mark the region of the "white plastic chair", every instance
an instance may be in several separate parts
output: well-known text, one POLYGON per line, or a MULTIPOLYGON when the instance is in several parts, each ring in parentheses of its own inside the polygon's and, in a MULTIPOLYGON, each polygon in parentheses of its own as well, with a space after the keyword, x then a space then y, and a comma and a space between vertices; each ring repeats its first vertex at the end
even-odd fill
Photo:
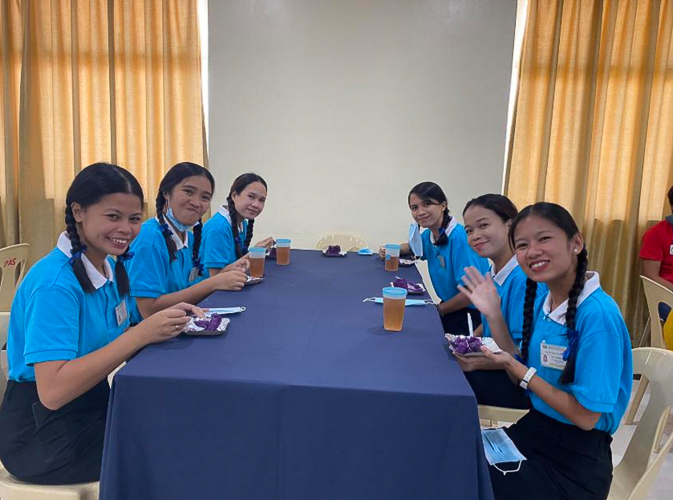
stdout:
POLYGON ((9 311, 11 306, 16 288, 23 277, 25 270, 25 262, 28 256, 29 248, 29 244, 18 244, 0 249, 0 311, 9 311), (16 275, 17 267, 19 271, 18 279, 16 275))
POLYGON ((339 245, 343 251, 357 251, 360 249, 368 246, 367 242, 363 239, 352 235, 342 234, 330 234, 319 239, 316 245, 316 250, 322 250, 327 249, 328 246, 339 245))
POLYGON ((515 423, 525 415, 528 413, 528 410, 516 409, 484 405, 478 405, 478 412, 480 420, 484 420, 488 421, 490 426, 493 427, 497 426, 499 422, 508 422, 515 423))
MULTIPOLYGON (((0 499, 5 500, 97 500, 99 496, 99 482, 95 482, 60 486, 49 486, 35 485, 22 482, 13 477, 4 467, 0 467, 0 499)), ((0 341, 3 345, 7 340, 7 335, 10 313, 0 313, 0 341)), ((0 400, 4 395, 7 383, 7 376, 3 368, 0 372, 0 400)))
MULTIPOLYGON (((663 337, 662 324, 660 320, 658 309, 659 303, 663 302, 673 308, 673 292, 645 276, 641 276, 649 312, 650 340, 651 347, 662 348, 666 348, 663 337)), ((630 425, 633 424, 634 418, 648 385, 648 379, 641 377, 637 389, 630 407, 625 418, 625 423, 630 425)))
POLYGON ((645 499, 673 444, 673 435, 672 433, 656 453, 656 446, 659 441, 673 402, 673 352, 663 349, 651 348, 638 348, 633 350, 634 373, 639 373, 650 382, 650 399, 627 447, 623 458, 613 471, 613 480, 608 500, 641 500, 645 499))

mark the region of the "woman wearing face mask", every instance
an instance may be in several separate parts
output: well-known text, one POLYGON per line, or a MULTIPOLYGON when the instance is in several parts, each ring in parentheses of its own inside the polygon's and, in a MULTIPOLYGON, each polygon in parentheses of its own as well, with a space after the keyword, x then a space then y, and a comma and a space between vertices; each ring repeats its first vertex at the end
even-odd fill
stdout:
POLYGON ((156 217, 146 221, 131 248, 136 257, 127 264, 131 285, 131 295, 135 297, 140 314, 145 317, 179 302, 196 304, 216 290, 241 290, 245 284, 247 277, 242 267, 233 269, 219 275, 204 279, 199 254, 202 227, 201 218, 209 208, 214 189, 214 179, 208 170, 194 163, 185 162, 177 164, 166 173, 160 185, 156 200, 156 217))
MULTIPOLYGON (((617 429, 629 401, 632 379, 632 362, 630 338, 617 304, 601 289, 597 272, 587 272, 588 257, 583 238, 570 214, 561 206, 550 203, 538 203, 524 209, 512 223, 510 237, 518 262, 527 276, 521 351, 522 363, 505 351, 495 354, 482 347, 485 356, 507 372, 512 381, 530 392, 532 410, 504 432, 527 460, 520 462, 520 471, 504 475, 492 465, 490 472, 496 500, 539 498, 542 491, 547 500, 605 500, 612 480, 611 436, 617 429), (538 283, 545 283, 549 289, 539 300, 535 300, 538 283)), ((499 305, 480 277, 470 277, 465 284, 473 301, 493 310, 499 305)), ((509 448, 502 442, 501 449, 509 448)))
MULTIPOLYGON (((236 178, 231 186, 226 206, 221 206, 218 211, 205 225, 203 231, 203 239, 201 247, 201 260, 211 276, 232 269, 240 259, 245 259, 253 236, 253 230, 256 217, 260 215, 264 208, 267 196, 267 184, 261 176, 253 173, 246 173, 236 178)), ((275 241, 270 237, 256 243, 257 247, 269 248, 275 241)))
MULTIPOLYGON (((475 327, 481 324, 480 315, 470 302, 469 298, 459 292, 458 287, 467 267, 474 266, 483 272, 488 270, 488 261, 478 256, 468 245, 464 228, 449 213, 447 199, 442 189, 434 182, 424 182, 415 186, 409 193, 408 202, 411 213, 418 227, 427 228, 421 235, 412 230, 409 244, 401 244, 400 255, 410 255, 412 246, 416 251, 422 251, 422 255, 417 255, 428 262, 428 268, 434 289, 442 301, 437 307, 445 332, 464 335, 469 334, 467 315, 469 314, 475 327)), ((380 257, 385 258, 385 246, 379 249, 380 257)))
MULTIPOLYGON (((518 355, 523 329, 523 305, 526 289, 526 276, 517 261, 508 238, 509 229, 518 212, 515 205, 506 197, 498 194, 486 194, 471 200, 466 204, 463 214, 468 243, 481 257, 490 259, 493 263, 489 274, 485 277, 475 268, 470 268, 467 272, 469 276, 476 277, 483 283, 484 293, 489 293, 493 304, 498 303, 498 307, 484 309, 484 305, 478 301, 474 304, 481 311, 482 323, 476 334, 485 337, 493 337, 498 346, 513 355, 518 355)), ((529 402, 523 390, 511 383, 505 371, 488 359, 481 357, 467 357, 455 355, 480 404, 514 408, 529 408, 529 402)), ((470 297, 469 291, 459 285, 459 289, 470 297)), ((537 290, 546 290, 545 285, 540 284, 537 290)))
POLYGON ((183 303, 158 313, 129 329, 129 283, 123 262, 133 257, 127 248, 141 228, 143 195, 139 182, 127 171, 115 165, 97 163, 85 168, 75 178, 66 195, 65 217, 66 229, 60 236, 56 247, 32 267, 18 288, 11 309, 8 342, 9 379, 0 410, 0 460, 10 473, 23 481, 40 484, 70 484, 99 480, 109 395, 108 375, 123 362, 144 346, 172 338, 178 334, 189 320, 187 312, 203 316, 201 309, 183 303))

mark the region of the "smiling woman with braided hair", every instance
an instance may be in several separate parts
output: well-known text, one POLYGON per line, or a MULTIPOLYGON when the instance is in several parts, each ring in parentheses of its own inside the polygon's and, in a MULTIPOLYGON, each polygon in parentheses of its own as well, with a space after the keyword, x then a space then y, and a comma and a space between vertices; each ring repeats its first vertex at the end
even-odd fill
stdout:
MULTIPOLYGON (((261 176, 253 173, 246 173, 237 177, 231 186, 226 205, 222 205, 217 212, 205 225, 203 231, 203 243, 201 249, 201 259, 211 276, 235 268, 237 264, 247 259, 248 250, 252 241, 255 218, 260 215, 264 208, 267 196, 267 184, 261 176)), ((269 248, 275 241, 270 237, 258 242, 254 246, 269 248)))
MULTIPOLYGON (((418 184, 411 189, 408 196, 408 206, 415 223, 411 227, 409 243, 401 243, 400 248, 400 255, 409 255, 417 252, 416 256, 427 261, 429 274, 434 288, 441 301, 437 306, 444 332, 467 335, 469 331, 467 317, 470 317, 475 328, 481 325, 481 317, 468 298, 459 292, 458 287, 467 267, 474 266, 484 273, 488 271, 488 260, 481 257, 468 245, 465 229, 449 211, 447 198, 441 187, 433 182, 426 181, 418 184), (421 228, 425 229, 421 234, 421 228)), ((385 246, 379 249, 380 258, 385 258, 385 246)))
POLYGON ((246 283, 245 264, 210 278, 204 275, 204 269, 199 256, 200 250, 202 224, 201 219, 208 209, 214 192, 214 180, 212 174, 202 166, 189 162, 182 162, 173 166, 162 179, 156 198, 156 216, 144 222, 141 231, 131 248, 136 257, 127 264, 131 285, 131 295, 135 297, 140 315, 145 317, 165 308, 180 302, 196 304, 216 290, 241 290, 246 283))
POLYGON ((187 312, 203 316, 201 309, 183 303, 157 313, 134 327, 130 327, 129 281, 123 263, 133 258, 128 246, 141 229, 143 193, 138 182, 131 173, 115 165, 97 163, 83 169, 75 178, 67 193, 65 211, 66 231, 60 235, 56 248, 32 267, 18 288, 11 310, 8 340, 9 380, 0 411, 0 460, 11 474, 27 482, 43 484, 69 484, 99 480, 109 392, 107 376, 123 362, 144 346, 174 337, 181 331, 188 320, 187 312))
MULTIPOLYGON (((530 413, 504 431, 527 460, 520 463, 520 470, 505 475, 495 466, 489 467, 496 500, 545 498, 549 500, 602 500, 607 498, 612 478, 611 435, 616 431, 628 403, 632 380, 632 363, 630 338, 618 306, 600 287, 598 272, 587 272, 588 257, 583 238, 569 212, 557 204, 541 202, 527 207, 514 219, 510 232, 510 239, 518 261, 527 277, 520 359, 504 351, 495 355, 483 347, 486 357, 505 370, 513 381, 529 391, 532 408, 530 413), (545 283, 549 290, 536 301, 537 283, 545 283)), ((482 279, 474 275, 464 279, 474 304, 491 300, 482 279)))

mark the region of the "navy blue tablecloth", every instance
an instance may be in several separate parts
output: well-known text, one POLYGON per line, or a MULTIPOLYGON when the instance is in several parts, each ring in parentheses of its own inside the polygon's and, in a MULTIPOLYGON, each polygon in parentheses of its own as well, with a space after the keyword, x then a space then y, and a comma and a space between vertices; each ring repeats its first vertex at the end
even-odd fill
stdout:
POLYGON ((382 328, 382 305, 362 302, 365 297, 378 296, 395 274, 419 281, 416 268, 401 269, 398 273, 386 272, 380 259, 350 254, 344 258, 326 258, 318 252, 292 250, 292 264, 283 267, 267 259, 264 282, 237 292, 217 292, 205 300, 202 306, 245 306, 248 310, 232 317, 227 333, 219 337, 185 337, 146 348, 117 373, 112 388, 101 480, 101 500, 240 499, 435 499, 488 500, 493 499, 481 440, 475 398, 457 364, 447 352, 439 318, 433 306, 406 307, 403 332, 389 333, 382 328))

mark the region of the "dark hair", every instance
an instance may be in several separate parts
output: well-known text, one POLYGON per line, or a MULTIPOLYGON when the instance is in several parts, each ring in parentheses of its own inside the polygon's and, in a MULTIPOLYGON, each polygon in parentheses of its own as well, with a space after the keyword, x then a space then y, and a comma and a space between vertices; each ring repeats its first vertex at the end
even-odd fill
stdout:
MULTIPOLYGON (((569 293, 566 317, 566 328, 569 339, 569 354, 565 368, 561 374, 559 381, 564 385, 574 382, 577 351, 578 337, 573 343, 572 338, 580 334, 575 329, 575 319, 578 298, 583 290, 588 263, 588 253, 585 245, 577 255, 577 265, 575 279, 569 293)), ((514 237, 516 229, 520 222, 531 216, 536 216, 544 219, 555 225, 563 231, 569 239, 578 234, 579 230, 574 220, 569 212, 561 206, 553 203, 540 202, 528 206, 519 213, 512 223, 509 234, 511 247, 514 247, 514 237)), ((524 306, 523 334, 521 351, 523 360, 527 362, 530 341, 532 334, 535 295, 537 290, 537 283, 528 277, 524 306)))
MULTIPOLYGON (((166 219, 164 215, 164 211, 166 204, 166 198, 178 184, 188 177, 198 176, 202 176, 207 178, 211 184, 213 192, 215 188, 215 182, 213 176, 208 170, 201 166, 191 162, 182 162, 174 165, 165 175, 160 184, 156 199, 156 207, 157 217, 162 225, 162 232, 168 249, 170 262, 176 260, 177 247, 171 236, 166 219)), ((203 272, 200 263, 199 252, 201 240, 202 221, 200 218, 193 229, 194 241, 192 252, 192 259, 194 267, 199 268, 198 275, 201 276, 203 272)))
POLYGON ((255 182, 260 182, 268 190, 267 184, 262 177, 254 173, 246 173, 237 177, 232 184, 229 194, 226 200, 229 213, 231 220, 231 225, 234 241, 236 257, 240 258, 248 253, 248 249, 253 236, 254 218, 248 221, 245 241, 241 242, 239 238, 238 219, 238 214, 232 196, 235 192, 239 196, 247 186, 255 182))
MULTIPOLYGON (((104 163, 94 163, 81 170, 75 177, 67 192, 66 199, 65 218, 66 230, 72 246, 71 253, 72 257, 70 261, 75 275, 85 293, 94 293, 95 289, 87 273, 81 257, 86 248, 81 242, 72 208, 72 203, 78 203, 83 209, 97 203, 104 197, 111 194, 124 193, 136 195, 139 199, 141 207, 144 201, 144 197, 142 189, 136 178, 128 171, 116 165, 104 163)), ((129 293, 129 280, 123 262, 129 258, 129 247, 127 247, 123 254, 117 257, 115 267, 115 277, 119 294, 123 297, 129 293)))
POLYGON ((671 205, 673 205, 673 185, 669 190, 667 194, 670 206, 671 205))
POLYGON ((517 216, 518 212, 517 208, 511 200, 505 196, 498 194, 485 194, 478 197, 474 198, 467 202, 463 211, 463 216, 469 208, 473 206, 480 206, 496 213, 505 223, 510 220, 512 220, 517 216))
MULTIPOLYGON (((434 204, 448 203, 447 197, 439 185, 433 182, 427 181, 418 184, 411 189, 408 196, 408 204, 412 194, 416 195, 423 201, 431 201, 436 203, 434 204)), ((440 235, 434 243, 435 246, 444 246, 448 241, 445 231, 449 224, 452 218, 448 209, 448 206, 444 210, 443 218, 439 230, 440 235)))

